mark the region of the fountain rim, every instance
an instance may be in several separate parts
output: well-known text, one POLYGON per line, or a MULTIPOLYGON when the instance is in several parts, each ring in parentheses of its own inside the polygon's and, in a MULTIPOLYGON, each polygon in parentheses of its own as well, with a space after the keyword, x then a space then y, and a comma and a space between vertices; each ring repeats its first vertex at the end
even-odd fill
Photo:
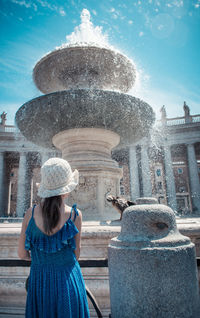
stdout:
MULTIPOLYGON (((77 98, 81 92, 84 99, 83 103, 89 98, 90 101, 90 94, 96 94, 97 98, 95 104, 95 109, 98 109, 98 105, 102 104, 103 99, 108 96, 111 98, 104 108, 104 110, 109 109, 110 114, 112 110, 110 101, 113 100, 112 107, 119 107, 123 102, 124 106, 123 98, 127 99, 128 104, 128 108, 131 112, 134 111, 130 109, 131 105, 135 105, 136 108, 141 107, 140 103, 144 103, 143 107, 145 113, 141 114, 141 112, 138 113, 136 118, 132 122, 131 127, 132 131, 136 131, 134 127, 135 123, 135 120, 143 118, 149 118, 150 120, 149 124, 143 132, 140 127, 138 130, 142 135, 140 139, 145 136, 144 134, 147 129, 148 131, 153 124, 155 120, 155 114, 151 106, 137 97, 130 95, 113 91, 109 91, 93 89, 71 89, 67 90, 54 92, 34 98, 31 100, 23 104, 18 110, 15 115, 15 120, 16 124, 19 128, 23 135, 29 140, 36 144, 46 148, 52 148, 52 138, 50 143, 44 137, 42 143, 40 137, 40 142, 36 141, 38 138, 32 139, 27 132, 27 126, 24 122, 29 119, 20 120, 22 113, 23 115, 27 114, 33 110, 35 106, 34 103, 40 102, 36 108, 41 107, 40 110, 44 111, 47 109, 53 109, 53 100, 46 106, 48 100, 51 100, 51 96, 53 96, 57 99, 59 97, 63 104, 63 98, 69 96, 73 97, 74 103, 66 106, 71 108, 69 109, 74 109, 74 106, 81 105, 77 101, 76 94, 77 92, 77 98), (45 103, 42 103, 43 98, 47 100, 45 103)), ((129 119, 127 123, 126 119, 129 117, 122 115, 127 113, 123 107, 120 112, 122 116, 121 120, 125 119, 125 122, 122 121, 123 125, 120 125, 120 134, 119 131, 119 126, 117 126, 115 120, 115 124, 110 126, 110 120, 109 122, 109 126, 101 121, 98 120, 98 114, 94 116, 97 121, 94 126, 88 126, 84 123, 82 123, 82 126, 77 127, 75 123, 70 120, 69 126, 64 126, 63 123, 60 127, 62 130, 58 131, 55 126, 51 128, 52 134, 49 127, 48 129, 49 133, 48 133, 51 138, 56 134, 64 130, 74 128, 92 128, 90 127, 107 129, 119 134, 121 138, 120 145, 127 144, 125 136, 129 132, 125 132, 129 119)), ((42 119, 39 115, 34 116, 36 125, 32 125, 32 131, 35 131, 38 125, 38 120, 41 121, 42 119)), ((59 111, 63 112, 65 107, 60 104, 61 110, 59 111)))
POLYGON ((33 69, 33 76, 35 73, 35 71, 38 66, 51 56, 53 56, 57 54, 61 54, 64 51, 76 49, 92 50, 96 49, 113 52, 114 53, 121 56, 129 62, 135 70, 135 63, 128 57, 124 54, 115 49, 103 46, 99 46, 94 44, 86 46, 87 45, 76 44, 75 45, 71 45, 64 47, 60 47, 52 51, 45 54, 35 65, 33 69))

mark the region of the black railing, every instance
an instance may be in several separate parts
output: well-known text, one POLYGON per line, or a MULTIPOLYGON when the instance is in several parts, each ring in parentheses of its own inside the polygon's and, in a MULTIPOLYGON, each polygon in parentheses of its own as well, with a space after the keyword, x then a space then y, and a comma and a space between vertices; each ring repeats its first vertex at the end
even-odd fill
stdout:
MULTIPOLYGON (((108 260, 106 259, 83 259, 79 260, 79 263, 82 268, 101 267, 108 267, 108 260)), ((29 261, 18 259, 0 259, 0 267, 28 267, 31 265, 31 261, 29 261)))
MULTIPOLYGON (((108 267, 108 259, 83 259, 79 260, 79 263, 82 268, 89 268, 94 267, 92 268, 98 267, 102 268, 103 267, 108 267)), ((18 259, 0 259, 0 267, 28 267, 31 265, 31 261, 29 261, 18 259)), ((200 256, 198 257, 196 257, 197 267, 200 267, 200 256)))

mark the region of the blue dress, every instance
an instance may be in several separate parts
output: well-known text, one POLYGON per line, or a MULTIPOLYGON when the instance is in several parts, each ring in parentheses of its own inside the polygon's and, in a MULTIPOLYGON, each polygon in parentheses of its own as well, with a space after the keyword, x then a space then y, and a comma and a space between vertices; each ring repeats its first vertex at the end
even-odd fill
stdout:
POLYGON ((70 217, 61 229, 51 236, 45 234, 36 226, 33 215, 34 215, 34 205, 32 212, 32 216, 29 222, 26 232, 25 249, 31 251, 31 260, 32 258, 29 280, 26 304, 26 318, 89 318, 89 312, 85 286, 80 267, 78 262, 74 253, 75 247, 76 249, 74 236, 79 232, 75 225, 74 221, 78 212, 75 205, 73 205, 70 217), (72 214, 73 210, 75 211, 74 220, 72 220, 72 214))

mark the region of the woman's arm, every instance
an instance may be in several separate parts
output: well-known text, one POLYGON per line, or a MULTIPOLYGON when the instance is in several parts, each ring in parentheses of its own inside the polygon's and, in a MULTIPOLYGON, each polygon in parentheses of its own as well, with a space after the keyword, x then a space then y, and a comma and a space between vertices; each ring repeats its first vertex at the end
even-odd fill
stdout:
POLYGON ((75 223, 76 226, 79 231, 79 233, 77 233, 75 237, 76 249, 74 252, 76 256, 77 261, 78 260, 80 256, 81 242, 81 237, 82 221, 82 214, 80 210, 78 210, 79 214, 76 218, 75 223))
POLYGON ((23 220, 22 225, 21 231, 18 243, 18 254, 19 258, 26 260, 31 260, 30 253, 29 251, 25 250, 25 240, 26 236, 25 235, 26 229, 28 225, 29 221, 31 217, 32 212, 32 208, 31 208, 29 209, 28 209, 25 215, 23 220))

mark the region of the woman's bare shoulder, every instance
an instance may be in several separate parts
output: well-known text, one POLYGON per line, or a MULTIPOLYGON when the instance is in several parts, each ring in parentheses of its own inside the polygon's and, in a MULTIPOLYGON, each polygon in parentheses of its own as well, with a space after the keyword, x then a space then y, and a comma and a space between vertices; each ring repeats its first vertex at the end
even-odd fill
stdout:
POLYGON ((32 216, 33 210, 33 208, 34 208, 34 214, 36 213, 37 215, 39 208, 39 206, 37 205, 33 206, 35 207, 31 207, 27 210, 24 216, 24 220, 26 224, 28 224, 32 216))
POLYGON ((32 215, 32 207, 31 207, 25 212, 24 219, 25 221, 29 221, 32 215))
POLYGON ((82 214, 81 210, 77 209, 78 213, 78 217, 79 215, 81 219, 82 218, 82 214))

